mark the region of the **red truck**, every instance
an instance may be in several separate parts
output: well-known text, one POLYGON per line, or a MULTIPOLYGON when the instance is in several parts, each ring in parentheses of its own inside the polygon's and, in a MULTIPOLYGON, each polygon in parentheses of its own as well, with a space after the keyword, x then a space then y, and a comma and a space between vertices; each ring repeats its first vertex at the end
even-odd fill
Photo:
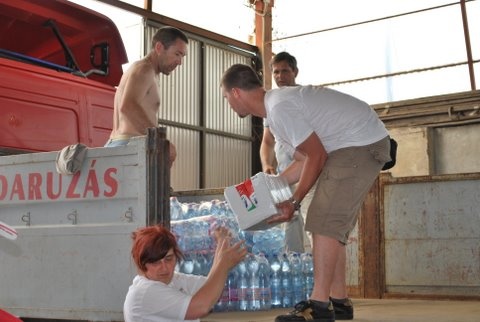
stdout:
POLYGON ((110 19, 96 12, 65 0, 0 0, 0 155, 5 155, 26 152, 55 151, 71 144, 80 142, 90 147, 104 146, 112 127, 114 92, 122 74, 122 64, 127 63, 127 55, 118 29, 110 19))

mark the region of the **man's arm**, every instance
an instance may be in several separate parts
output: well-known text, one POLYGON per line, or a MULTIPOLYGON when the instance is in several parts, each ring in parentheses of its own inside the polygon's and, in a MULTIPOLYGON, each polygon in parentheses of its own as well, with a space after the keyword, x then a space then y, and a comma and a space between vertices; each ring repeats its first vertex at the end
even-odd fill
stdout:
POLYGON ((274 165, 276 162, 274 148, 275 144, 275 140, 273 135, 268 127, 264 127, 263 135, 262 140, 260 147, 260 156, 262 167, 262 171, 268 174, 276 174, 275 166, 274 165))
MULTIPOLYGON (((301 202, 305 196, 317 180, 324 166, 327 159, 327 153, 321 141, 314 131, 307 139, 298 146, 297 146, 295 154, 296 159, 281 175, 285 177, 290 184, 295 183, 291 181, 294 180, 299 175, 298 183, 294 192, 293 193, 293 197, 297 202, 301 202), (303 165, 301 169, 299 165, 303 165), (303 161, 301 159, 303 155, 303 161)), ((292 219, 294 212, 294 206, 291 201, 286 201, 276 205, 279 210, 279 213, 271 217, 268 222, 271 223, 288 221, 292 219)))

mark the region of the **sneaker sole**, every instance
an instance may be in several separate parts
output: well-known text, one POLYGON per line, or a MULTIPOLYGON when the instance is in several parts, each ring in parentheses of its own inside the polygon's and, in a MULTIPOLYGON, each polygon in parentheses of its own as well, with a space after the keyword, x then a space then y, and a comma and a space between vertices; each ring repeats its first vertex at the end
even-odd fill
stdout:
POLYGON ((278 316, 275 320, 275 322, 304 322, 302 321, 309 322, 335 322, 335 319, 328 318, 322 319, 318 319, 308 320, 308 321, 304 319, 293 320, 290 318, 286 319, 278 318, 278 316))

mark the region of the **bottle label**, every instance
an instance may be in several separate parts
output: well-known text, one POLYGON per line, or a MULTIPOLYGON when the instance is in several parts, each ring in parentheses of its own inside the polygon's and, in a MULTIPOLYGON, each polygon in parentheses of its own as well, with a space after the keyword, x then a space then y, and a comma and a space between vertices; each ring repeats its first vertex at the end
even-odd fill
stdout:
POLYGON ((230 301, 231 301, 235 302, 239 300, 239 298, 237 290, 238 289, 232 288, 228 290, 229 292, 228 296, 230 301))
POLYGON ((251 288, 247 289, 247 295, 246 293, 247 299, 248 301, 252 301, 259 300, 260 298, 260 289, 255 287, 256 288, 251 288))
POLYGON ((248 296, 247 293, 247 289, 243 287, 238 289, 238 300, 241 301, 247 300, 248 296))
POLYGON ((261 288, 260 290, 260 294, 261 298, 265 301, 270 301, 271 299, 271 289, 269 288, 261 288))

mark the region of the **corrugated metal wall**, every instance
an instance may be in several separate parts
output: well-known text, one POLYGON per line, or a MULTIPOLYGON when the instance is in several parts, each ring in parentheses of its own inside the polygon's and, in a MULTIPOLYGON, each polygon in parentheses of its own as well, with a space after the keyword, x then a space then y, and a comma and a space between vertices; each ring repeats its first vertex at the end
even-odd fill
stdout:
MULTIPOLYGON (((220 80, 225 70, 233 64, 238 63, 250 64, 256 54, 233 48, 219 42, 187 34, 189 38, 188 52, 182 64, 169 76, 161 75, 159 79, 159 88, 161 99, 159 118, 160 126, 167 126, 167 137, 177 147, 177 159, 171 171, 171 183, 175 191, 225 187, 242 181, 251 175, 252 143, 252 117, 241 119, 231 109, 221 93, 220 80)), ((150 51, 150 40, 160 25, 148 20, 145 24, 145 52, 150 51)))

